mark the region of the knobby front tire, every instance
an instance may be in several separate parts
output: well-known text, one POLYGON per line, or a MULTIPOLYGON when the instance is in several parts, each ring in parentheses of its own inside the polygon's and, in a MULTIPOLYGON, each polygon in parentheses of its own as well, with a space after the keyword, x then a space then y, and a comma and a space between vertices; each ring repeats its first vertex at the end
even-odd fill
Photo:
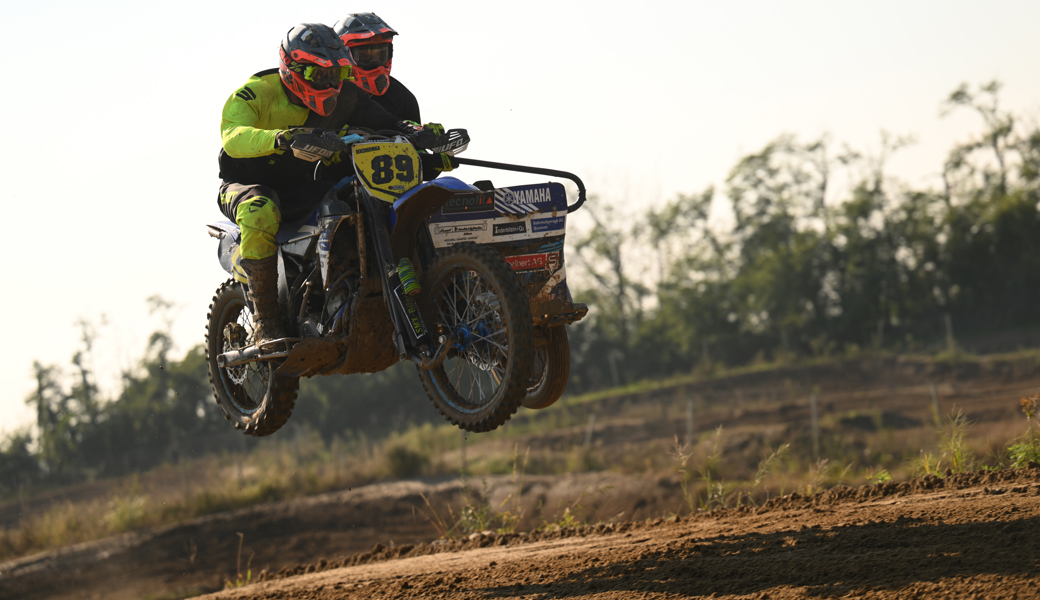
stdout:
POLYGON ((299 383, 298 378, 277 376, 274 372, 280 363, 276 361, 259 361, 236 367, 222 368, 217 365, 216 357, 233 348, 223 333, 228 325, 235 324, 245 332, 245 340, 238 347, 247 347, 253 344, 254 336, 252 314, 246 299, 246 287, 241 283, 230 278, 217 289, 209 309, 206 339, 206 354, 210 383, 215 393, 216 401, 222 410, 226 419, 245 434, 260 437, 274 433, 288 421, 295 404, 299 383))
POLYGON ((493 430, 508 420, 516 411, 527 392, 534 353, 534 332, 529 303, 519 279, 502 256, 491 248, 471 243, 461 243, 440 252, 424 275, 422 305, 427 324, 432 331, 449 333, 459 340, 440 367, 428 370, 419 369, 420 379, 429 398, 448 421, 468 431, 481 432, 493 430))

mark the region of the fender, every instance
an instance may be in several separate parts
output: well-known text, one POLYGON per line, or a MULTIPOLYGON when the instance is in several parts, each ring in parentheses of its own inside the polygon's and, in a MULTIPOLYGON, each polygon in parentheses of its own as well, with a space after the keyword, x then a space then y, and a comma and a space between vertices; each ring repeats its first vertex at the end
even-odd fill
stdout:
POLYGON ((451 197, 460 192, 477 192, 481 190, 452 177, 440 177, 410 190, 394 203, 391 221, 391 248, 395 256, 409 256, 416 234, 426 219, 438 212, 451 197))

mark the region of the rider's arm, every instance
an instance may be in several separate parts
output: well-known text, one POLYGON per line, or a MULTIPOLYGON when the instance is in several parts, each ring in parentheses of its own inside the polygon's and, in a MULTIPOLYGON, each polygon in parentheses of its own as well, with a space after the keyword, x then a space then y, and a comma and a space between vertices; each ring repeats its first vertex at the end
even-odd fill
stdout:
POLYGON ((277 134, 283 130, 302 125, 309 111, 305 108, 290 104, 283 94, 278 95, 278 90, 272 89, 270 83, 259 77, 254 77, 230 96, 224 106, 221 121, 221 133, 223 149, 233 158, 245 158, 269 155, 275 152, 277 134))
POLYGON ((366 93, 358 93, 356 104, 349 119, 350 124, 368 128, 374 130, 391 130, 406 134, 412 134, 416 131, 396 116, 388 112, 385 108, 381 106, 366 93))

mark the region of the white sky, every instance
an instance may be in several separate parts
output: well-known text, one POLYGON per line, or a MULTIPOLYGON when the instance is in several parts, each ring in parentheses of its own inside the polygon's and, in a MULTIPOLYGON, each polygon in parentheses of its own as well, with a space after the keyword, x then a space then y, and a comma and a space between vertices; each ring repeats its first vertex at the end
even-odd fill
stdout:
MULTIPOLYGON (((331 24, 349 12, 373 10, 398 30, 393 73, 418 96, 424 119, 468 129, 474 141, 465 156, 568 170, 581 175, 592 192, 642 208, 722 181, 737 159, 787 131, 809 138, 829 131, 834 141, 876 151, 880 130, 915 135, 919 143, 893 158, 889 171, 918 186, 933 182, 948 148, 980 128, 967 111, 940 120, 939 104, 960 82, 1004 81, 1003 105, 1036 118, 1040 111, 1038 67, 1040 3, 1033 1, 874 1, 586 2, 537 0, 511 4, 482 1, 269 2, 265 0, 205 2, 9 2, 2 10, 4 33, 0 40, 8 75, 0 95, 0 114, 7 116, 0 151, 8 251, 4 273, 0 358, 0 433, 32 421, 24 400, 32 388, 32 360, 66 366, 77 345, 76 319, 108 317, 94 358, 104 386, 112 388, 120 370, 135 364, 158 320, 148 316, 145 298, 157 294, 178 304, 174 333, 179 353, 202 341, 208 301, 225 275, 202 225, 220 217, 216 204, 219 115, 224 101, 251 73, 276 66, 276 44, 293 24, 312 21, 331 24)), ((467 168, 454 173, 462 179, 517 183, 516 177, 467 168)))

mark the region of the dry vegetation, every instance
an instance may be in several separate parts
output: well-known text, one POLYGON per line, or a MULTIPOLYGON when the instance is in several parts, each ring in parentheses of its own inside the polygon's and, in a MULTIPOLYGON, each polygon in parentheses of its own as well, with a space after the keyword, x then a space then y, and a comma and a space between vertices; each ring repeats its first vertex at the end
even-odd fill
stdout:
MULTIPOLYGON (((436 533, 448 538, 486 529, 511 531, 520 520, 519 501, 491 504, 480 490, 480 476, 493 474, 538 475, 604 470, 669 478, 682 487, 684 502, 673 507, 677 514, 760 503, 788 492, 807 494, 839 484, 856 485, 1009 466, 1023 466, 1040 458, 1036 427, 1038 396, 1026 393, 1037 386, 1036 360, 1031 354, 1014 358, 972 362, 982 375, 965 380, 939 362, 882 360, 875 365, 862 363, 783 369, 632 387, 610 394, 568 398, 548 410, 522 412, 498 432, 466 437, 448 425, 416 427, 379 441, 357 438, 324 443, 318 435, 303 429, 282 433, 248 455, 230 453, 162 467, 140 475, 12 499, 0 508, 6 526, 0 536, 0 560, 128 531, 265 502, 315 494, 386 479, 466 474, 470 493, 460 507, 426 507, 425 516, 436 533), (1008 363, 1019 376, 999 375, 1008 363), (811 416, 816 397, 816 428, 811 416)), ((543 522, 542 528, 582 524, 581 511, 568 508, 543 522)))

